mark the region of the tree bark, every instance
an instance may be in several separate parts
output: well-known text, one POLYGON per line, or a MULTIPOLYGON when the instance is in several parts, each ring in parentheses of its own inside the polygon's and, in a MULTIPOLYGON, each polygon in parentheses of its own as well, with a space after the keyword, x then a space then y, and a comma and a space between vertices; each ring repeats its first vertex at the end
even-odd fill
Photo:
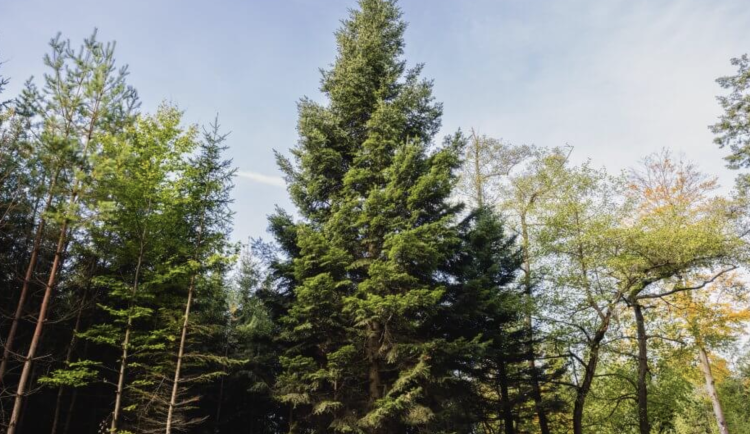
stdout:
POLYGON ((636 300, 632 303, 635 316, 637 329, 638 355, 638 375, 637 386, 638 408, 639 428, 640 434, 650 434, 650 426, 648 414, 647 380, 648 370, 647 339, 643 314, 641 305, 636 300))
MULTIPOLYGON (((63 252, 66 246, 66 240, 68 228, 70 221, 67 215, 63 220, 60 231, 53 261, 48 277, 33 336, 25 360, 17 388, 14 405, 11 415, 11 419, 6 434, 15 434, 20 417, 21 407, 30 377, 32 365, 41 337, 51 297, 56 281, 57 274, 63 263, 63 252)), ((99 107, 101 96, 106 89, 102 88, 95 98, 87 130, 86 139, 82 151, 82 158, 86 158, 91 147, 94 130, 99 114, 99 107)), ((73 109, 62 107, 65 120, 64 133, 66 143, 71 135, 74 123, 73 116, 73 109)), ((77 203, 78 196, 80 192, 81 180, 75 180, 68 204, 70 208, 77 203)), ((59 165, 53 178, 55 183, 63 167, 59 165)), ((81 91, 84 81, 80 80, 77 85, 77 94, 81 91)), ((52 187, 47 198, 53 194, 52 187)))
POLYGON ((729 432, 715 385, 715 381, 713 377, 707 352, 704 347, 699 345, 698 349, 699 353, 700 366, 705 378, 707 393, 708 393, 712 403, 714 413, 720 434, 729 434, 729 432))
POLYGON ((195 284, 196 274, 194 273, 191 277, 181 332, 181 336, 177 359, 174 379, 168 411, 166 426, 166 434, 171 434, 174 410, 176 405, 177 394, 179 385, 182 362, 184 355, 185 344, 191 306, 195 284))
POLYGON ((26 356, 16 392, 14 406, 11 415, 11 419, 6 434, 15 434, 21 411, 21 407, 28 383, 32 365, 41 337, 48 309, 58 270, 62 262, 62 252, 64 248, 67 231, 68 220, 63 220, 53 262, 45 288, 44 294, 31 343, 26 356))
POLYGON ((501 405, 501 409, 503 420, 505 434, 515 434, 514 421, 514 417, 510 400, 508 385, 508 380, 505 361, 500 360, 498 364, 501 405))
POLYGON ((582 382, 577 388, 576 393, 576 398, 574 403, 573 424, 574 434, 583 434, 583 413, 587 396, 590 391, 593 380, 595 376, 598 363, 601 344, 607 332, 614 309, 610 307, 605 314, 604 318, 591 341, 589 345, 589 356, 585 366, 584 375, 582 382))
MULTIPOLYGON (((44 216, 42 216, 35 234, 30 258, 25 272, 23 284, 19 298, 8 335, 4 346, 2 362, 0 362, 0 384, 2 384, 5 373, 7 369, 9 359, 12 353, 14 341, 17 331, 18 325, 22 317, 31 282, 36 265, 46 222, 44 216)), ((49 211, 54 194, 54 190, 59 174, 59 168, 54 177, 51 179, 45 204, 45 211, 49 211)))
MULTIPOLYGON (((171 434, 172 430, 173 417, 178 391, 186 341, 187 332, 192 301, 194 293, 198 271, 194 271, 191 276, 181 332, 181 336, 173 383, 168 411, 166 426, 166 434, 171 434)), ((197 262, 200 258, 206 214, 206 208, 202 206, 200 223, 198 228, 194 256, 193 260, 197 262)), ((208 187, 206 193, 208 196, 208 187)))
MULTIPOLYGON (((6 342, 3 359, 0 363, 0 385, 7 367, 8 356, 12 350, 12 346, 18 323, 23 310, 23 305, 27 296, 28 288, 36 264, 45 222, 42 215, 35 239, 31 257, 25 275, 22 291, 8 338, 6 342)), ((63 223, 52 269, 48 279, 48 285, 45 289, 45 299, 50 291, 49 282, 54 282, 57 270, 61 265, 59 261, 62 253, 61 248, 64 248, 68 222, 67 217, 63 223)), ((87 130, 86 140, 82 150, 82 155, 85 159, 89 152, 95 125, 99 115, 99 98, 97 96, 87 130)), ((45 205, 45 211, 49 210, 54 194, 54 188, 63 169, 62 163, 56 169, 51 181, 45 205)), ((66 111, 64 131, 65 142, 69 139, 73 128, 72 111, 66 111)), ((69 202, 70 207, 77 202, 80 185, 80 179, 74 183, 69 202)), ((37 327, 41 331, 39 319, 44 315, 40 314, 37 320, 37 327)), ((79 81, 78 86, 80 92, 83 81, 79 81)), ((30 363, 27 357, 26 363, 30 363)), ((43 301, 42 306, 46 309, 43 301)), ((7 434, 11 433, 10 429, 7 434)))
POLYGON ((131 330, 133 321, 133 316, 134 298, 138 290, 140 275, 145 248, 145 242, 146 228, 145 225, 141 236, 138 259, 134 275, 134 281, 131 293, 131 297, 129 311, 124 338, 122 344, 122 352, 117 384, 116 397, 110 429, 113 433, 117 433, 117 426, 121 409, 124 386, 124 381, 127 364, 130 341, 131 330))

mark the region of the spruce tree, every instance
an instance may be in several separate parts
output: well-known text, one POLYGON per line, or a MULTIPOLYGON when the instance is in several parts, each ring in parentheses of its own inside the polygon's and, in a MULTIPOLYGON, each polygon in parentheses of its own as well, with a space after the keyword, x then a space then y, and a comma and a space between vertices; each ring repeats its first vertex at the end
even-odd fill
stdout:
POLYGON ((529 336, 524 325, 522 289, 515 281, 522 262, 521 250, 516 247, 514 238, 506 236, 503 222, 491 208, 481 207, 472 212, 460 225, 462 245, 449 269, 455 280, 450 292, 450 307, 446 309, 442 323, 447 335, 468 340, 481 339, 482 345, 479 352, 462 354, 454 360, 456 371, 466 374, 471 381, 458 384, 447 399, 461 397, 460 406, 455 417, 463 420, 465 426, 461 432, 472 432, 472 426, 481 426, 484 432, 502 432, 512 434, 516 432, 516 421, 520 416, 520 406, 529 401, 527 364, 528 358, 527 349, 529 336), (495 427, 496 431, 487 431, 487 427, 495 427))
POLYGON ((213 394, 217 402, 215 417, 216 432, 234 432, 242 429, 256 434, 272 434, 284 432, 287 414, 272 396, 274 380, 279 370, 278 360, 279 348, 274 339, 279 330, 278 326, 265 302, 273 292, 267 266, 263 263, 262 252, 267 246, 259 242, 254 242, 245 248, 240 258, 236 275, 229 291, 229 314, 224 341, 224 354, 244 362, 230 370, 226 378, 220 380, 218 390, 213 394))
POLYGON ((442 271, 460 243, 455 219, 460 209, 447 201, 455 182, 463 138, 459 135, 449 138, 442 147, 434 148, 432 140, 439 127, 442 107, 432 99, 432 82, 420 79, 421 65, 407 70, 403 56, 405 24, 394 0, 362 0, 336 34, 338 54, 332 69, 323 72, 321 91, 329 98, 326 106, 304 98, 299 105, 299 144, 293 151, 293 161, 279 157, 280 167, 286 172, 290 193, 302 219, 294 224, 283 212, 272 219, 272 227, 290 260, 276 269, 292 289, 289 310, 281 320, 281 337, 288 348, 281 358, 282 371, 277 383, 278 398, 291 407, 290 432, 451 432, 455 426, 443 416, 451 411, 452 401, 439 392, 458 379, 452 362, 458 354, 479 351, 480 339, 450 339, 439 326, 448 298, 449 279, 442 271))
MULTIPOLYGON (((212 287, 211 280, 218 280, 221 289, 228 261, 228 237, 231 226, 230 195, 234 173, 230 160, 223 159, 223 152, 228 148, 223 144, 227 134, 221 134, 217 118, 209 129, 204 131, 203 141, 199 145, 198 155, 190 161, 184 177, 183 205, 187 232, 184 240, 189 247, 188 269, 190 275, 181 323, 171 390, 166 413, 165 432, 169 434, 174 430, 183 430, 193 423, 183 410, 193 399, 182 399, 178 402, 178 393, 188 393, 186 384, 199 382, 210 374, 201 369, 210 355, 195 352, 188 340, 188 332, 205 338, 205 334, 215 332, 208 324, 194 324, 208 312, 191 312, 195 298, 212 301, 217 296, 207 293, 212 287), (187 377, 183 371, 192 367, 196 372, 187 377)), ((227 360, 215 360, 220 363, 227 360)))

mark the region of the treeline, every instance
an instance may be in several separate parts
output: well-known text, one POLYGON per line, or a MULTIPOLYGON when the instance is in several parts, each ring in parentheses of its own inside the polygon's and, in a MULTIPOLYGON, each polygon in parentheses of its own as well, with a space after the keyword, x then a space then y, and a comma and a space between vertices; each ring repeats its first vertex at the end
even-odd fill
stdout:
MULTIPOLYGON (((421 78, 421 66, 409 67, 403 57, 405 23, 394 0, 361 0, 337 32, 337 59, 321 76, 325 105, 304 97, 299 103, 298 142, 289 155, 276 154, 297 212, 278 210, 268 218, 272 241, 255 240, 243 247, 230 242, 233 165, 226 157, 227 135, 215 120, 204 127, 186 125, 178 108, 164 103, 155 114, 143 113, 125 67, 116 64, 113 43, 100 43, 95 33, 78 49, 59 36, 51 41, 43 82, 28 80, 23 91, 0 106, 0 339, 0 423, 7 433, 471 433, 652 433, 701 434, 750 432, 750 356, 741 346, 750 318, 744 270, 747 260, 747 176, 741 174, 732 195, 720 195, 716 179, 666 150, 644 157, 640 166, 619 174, 571 161, 572 149, 515 145, 476 133, 454 133, 436 145, 443 107, 432 97, 432 82, 421 78)), ((718 80, 729 93, 719 98, 724 114, 712 128, 733 169, 750 167, 750 60, 734 59, 738 75, 718 80)))

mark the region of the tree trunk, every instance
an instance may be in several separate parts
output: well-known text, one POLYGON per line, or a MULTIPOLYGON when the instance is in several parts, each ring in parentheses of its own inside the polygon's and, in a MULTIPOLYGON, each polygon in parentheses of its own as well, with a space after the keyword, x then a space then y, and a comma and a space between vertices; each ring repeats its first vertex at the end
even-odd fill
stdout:
POLYGON ((729 432, 715 385, 715 381, 713 377, 707 353, 703 346, 698 346, 701 371, 702 369, 705 379, 707 391, 711 400, 715 417, 719 430, 720 434, 729 434, 729 432))
POLYGON ((63 429, 62 434, 68 434, 69 432, 77 399, 78 389, 74 388, 71 395, 67 413, 66 416, 65 423, 63 429))
POLYGON ((130 341, 131 330, 133 321, 133 309, 134 299, 138 289, 139 283, 140 273, 142 265, 145 248, 145 242, 146 228, 145 225, 141 236, 139 254, 134 275, 134 281, 132 290, 128 317, 126 326, 125 335, 122 344, 122 352, 117 384, 116 397, 110 429, 113 433, 117 433, 117 426, 122 404, 122 398, 124 387, 124 381, 127 364, 130 341))
MULTIPOLYGON (((171 434, 173 415, 176 403, 180 379, 181 369, 185 346, 190 312, 198 271, 194 271, 190 280, 182 327, 174 378, 170 401, 168 411, 166 426, 166 434, 171 434)), ((206 215, 206 210, 204 206, 201 211, 201 216, 200 223, 198 227, 194 256, 194 261, 199 261, 206 215)), ((208 188, 205 194, 208 195, 208 188)))
MULTIPOLYGON (((546 412, 544 408, 538 372, 535 362, 533 323, 532 314, 530 310, 526 313, 526 326, 529 343, 527 353, 532 391, 532 396, 535 403, 535 408, 538 418, 541 434, 550 434, 546 412)), ((524 291, 529 303, 533 297, 533 284, 531 272, 530 237, 528 230, 528 225, 525 212, 521 214, 521 226, 522 244, 523 262, 522 267, 524 274, 523 280, 524 284, 524 291)))
MULTIPOLYGON (((21 415, 18 421, 16 428, 17 432, 23 432, 24 423, 27 423, 28 418, 28 414, 27 410, 29 407, 29 399, 24 399, 22 403, 21 415)), ((37 372, 38 373, 39 368, 38 364, 33 364, 31 369, 30 380, 30 384, 38 378, 37 372)))
MULTIPOLYGON (((23 311, 23 305, 27 296, 29 284, 36 264, 45 222, 42 215, 35 239, 31 257, 25 274, 23 287, 5 347, 3 359, 0 363, 0 385, 7 367, 7 361, 12 348, 18 322, 23 311)), ((45 289, 45 299, 50 291, 49 282, 54 282, 57 270, 60 266, 60 257, 64 246, 68 222, 67 217, 63 223, 53 265, 48 280, 48 285, 45 289)), ((88 155, 93 134, 94 126, 98 117, 99 99, 97 98, 89 125, 85 144, 82 150, 82 154, 84 158, 88 155)), ((51 181, 45 205, 45 211, 49 209, 54 195, 54 189, 63 168, 60 164, 56 169, 51 181)), ((80 181, 78 180, 74 183, 69 202, 71 206, 75 204, 79 195, 80 181)), ((69 139, 72 127, 72 116, 67 116, 65 127, 65 142, 69 139)), ((37 327, 41 333, 43 324, 38 320, 47 314, 45 310, 44 315, 40 314, 37 320, 37 327)), ((47 309, 43 301, 41 309, 47 309)), ((32 363, 27 357, 25 363, 32 363)), ((19 383, 19 388, 22 382, 27 380, 29 376, 19 383)), ((82 84, 82 80, 78 85, 79 91, 82 84)), ((6 434, 11 434, 10 428, 6 434)))
POLYGON ((65 243, 68 222, 66 219, 62 225, 53 262, 46 285, 44 294, 31 343, 26 356, 16 392, 14 406, 11 415, 11 419, 6 434, 15 434, 21 411, 21 406, 28 383, 32 365, 41 337, 57 273, 62 263, 62 253, 65 243))
POLYGON ((508 381, 505 361, 500 360, 498 364, 501 401, 501 409, 504 425, 505 434, 515 434, 513 413, 508 390, 508 381))
POLYGON ((638 375, 637 386, 638 408, 639 428, 640 434, 650 434, 650 426, 648 414, 647 385, 648 366, 647 345, 647 338, 642 308, 635 300, 632 304, 636 320, 637 330, 638 354, 638 375))
MULTIPOLYGON (((81 306, 78 311, 70 342, 66 354, 65 366, 69 367, 73 356, 73 352, 77 341, 77 334, 80 328, 82 316, 86 301, 86 292, 83 293, 81 301, 81 306)), ((60 416, 62 403, 65 387, 61 385, 58 390, 51 431, 51 434, 56 434, 60 416)))
POLYGON ((480 139, 472 128, 473 155, 474 171, 474 185, 476 192, 477 207, 481 209, 484 205, 484 184, 481 172, 480 154, 481 146, 480 139))
POLYGON ((381 332, 379 324, 373 322, 368 325, 367 350, 367 356, 369 363, 369 396, 371 404, 381 397, 382 385, 380 375, 379 354, 379 337, 381 332))
POLYGON ((185 346, 187 330, 189 321, 190 310, 195 286, 196 274, 194 273, 191 277, 181 332, 181 336, 180 341, 174 379, 171 394, 168 411, 166 426, 166 434, 171 434, 172 430, 173 413, 175 408, 179 383, 180 379, 180 375, 185 346))
POLYGON ((53 415, 53 418, 51 430, 50 429, 51 434, 56 434, 60 417, 62 402, 65 390, 64 386, 60 385, 58 388, 55 407, 53 415))
POLYGON ((607 311, 603 320, 593 338, 589 344, 589 356, 585 366, 584 375, 583 380, 576 390, 576 397, 574 405, 573 420, 573 424, 574 434, 583 434, 583 413, 586 399, 591 387, 596 371, 599 359, 599 354, 602 342, 608 329, 614 307, 610 307, 607 311))
MULTIPOLYGON (((0 362, 0 384, 2 384, 5 373, 7 369, 8 361, 11 356, 15 337, 19 323, 23 313, 31 282, 36 265, 46 222, 44 216, 42 216, 35 234, 31 253, 25 274, 21 291, 8 335, 4 346, 2 362, 0 362)), ((49 210, 54 194, 54 190, 59 174, 59 168, 55 175, 50 182, 48 193, 45 202, 45 211, 49 210)))

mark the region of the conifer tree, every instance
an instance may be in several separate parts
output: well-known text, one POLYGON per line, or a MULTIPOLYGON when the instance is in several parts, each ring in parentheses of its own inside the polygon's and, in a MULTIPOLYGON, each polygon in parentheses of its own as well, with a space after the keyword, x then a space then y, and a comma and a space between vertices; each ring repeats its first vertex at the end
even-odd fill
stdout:
POLYGON ((229 315, 224 342, 224 353, 244 363, 231 369, 227 376, 219 381, 219 390, 214 393, 217 401, 215 424, 216 432, 229 432, 240 427, 259 434, 273 434, 285 431, 286 414, 277 401, 272 398, 273 382, 279 371, 278 361, 279 347, 273 339, 279 329, 270 309, 266 305, 265 300, 274 292, 271 288, 272 281, 268 275, 268 269, 262 254, 269 246, 259 242, 254 242, 245 248, 240 258, 236 276, 228 296, 229 315))
POLYGON ((174 413, 179 410, 177 401, 178 393, 181 387, 183 360, 186 354, 187 337, 193 300, 201 277, 208 272, 218 271, 216 265, 226 261, 220 256, 226 251, 228 234, 232 215, 228 207, 231 202, 229 195, 231 190, 234 171, 231 167, 231 161, 222 159, 222 153, 227 149, 223 143, 226 136, 219 133, 218 118, 208 130, 204 132, 204 138, 200 145, 199 154, 190 164, 185 174, 186 184, 184 195, 187 221, 188 237, 193 251, 189 263, 191 271, 180 332, 180 336, 165 426, 166 433, 170 434, 173 429, 174 413))
MULTIPOLYGON (((19 102, 6 99, 2 93, 9 80, 0 76, 0 287, 4 288, 0 297, 1 310, 4 318, 14 318, 13 307, 17 309, 21 286, 18 278, 19 270, 25 266, 29 249, 29 239, 33 237, 34 223, 37 219, 40 200, 39 189, 36 185, 45 183, 37 169, 39 160, 33 152, 30 138, 31 126, 28 117, 19 110, 19 102)), ((0 387, 10 383, 2 381, 12 349, 3 343, 3 354, 0 363, 0 387)), ((18 321, 11 320, 11 325, 18 327, 18 321)), ((6 331, 4 327, 1 333, 5 336, 6 331)))
POLYGON ((52 295, 56 287, 59 272, 63 265, 69 234, 79 223, 78 205, 81 197, 90 183, 91 156, 97 152, 100 138, 104 133, 117 131, 130 121, 132 112, 137 105, 137 98, 134 90, 125 84, 126 68, 115 69, 114 45, 98 42, 95 33, 86 39, 80 51, 76 53, 67 41, 61 41, 59 36, 51 41, 52 54, 44 59, 52 73, 45 76, 45 98, 40 104, 44 129, 37 146, 42 148, 49 182, 45 212, 38 224, 31 256, 28 263, 18 304, 5 346, 3 361, 0 365, 0 382, 5 371, 13 345, 18 322, 22 314, 26 297, 35 268, 44 226, 48 219, 52 219, 58 228, 53 258, 45 277, 44 293, 36 316, 36 325, 25 358, 16 390, 14 405, 7 433, 14 434, 19 420, 23 399, 28 389, 32 367, 41 339, 52 295), (64 202, 55 210, 49 208, 55 195, 61 195, 64 202))
POLYGON ((417 431, 450 432, 455 421, 447 417, 453 404, 441 392, 457 378, 452 361, 460 355, 477 352, 482 343, 477 339, 452 339, 437 328, 447 299, 448 278, 441 272, 460 244, 456 221, 457 208, 447 201, 455 182, 464 140, 460 135, 447 139, 445 145, 433 151, 432 140, 440 125, 441 105, 432 101, 431 82, 420 79, 421 65, 408 70, 402 57, 405 25, 394 0, 362 0, 337 33, 338 55, 332 68, 324 73, 321 88, 330 101, 325 107, 305 98, 299 105, 299 145, 293 150, 294 160, 278 159, 287 176, 290 192, 303 220, 293 225, 282 213, 273 221, 289 259, 294 298, 280 325, 287 350, 281 358, 282 371, 277 383, 278 398, 292 407, 291 432, 359 432, 376 433, 417 431))
POLYGON ((500 217, 488 207, 479 207, 461 223, 462 245, 450 269, 455 278, 456 283, 450 292, 450 308, 446 310, 443 322, 446 334, 470 340, 481 336, 483 345, 480 352, 464 355, 456 360, 460 370, 470 376, 473 381, 465 384, 470 390, 453 390, 450 395, 464 397, 460 409, 466 425, 461 432, 471 432, 474 426, 502 426, 502 433, 511 434, 516 432, 516 421, 520 415, 519 406, 529 399, 523 394, 528 375, 525 368, 528 358, 527 350, 528 339, 522 315, 523 295, 520 287, 515 283, 516 275, 520 269, 522 256, 512 237, 507 237, 500 217))
MULTIPOLYGON (((731 64, 738 68, 735 75, 721 77, 716 80, 719 85, 731 93, 717 97, 722 110, 717 123, 710 126, 711 131, 715 134, 714 142, 721 148, 729 148, 730 153, 725 158, 728 167, 736 170, 750 167, 750 58, 746 53, 739 57, 731 59, 731 64)), ((750 174, 744 173, 737 176, 737 186, 740 193, 747 194, 750 187, 750 174)))

